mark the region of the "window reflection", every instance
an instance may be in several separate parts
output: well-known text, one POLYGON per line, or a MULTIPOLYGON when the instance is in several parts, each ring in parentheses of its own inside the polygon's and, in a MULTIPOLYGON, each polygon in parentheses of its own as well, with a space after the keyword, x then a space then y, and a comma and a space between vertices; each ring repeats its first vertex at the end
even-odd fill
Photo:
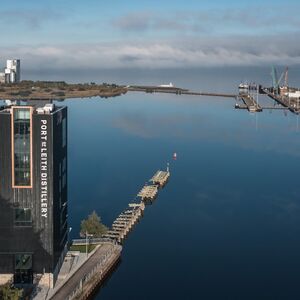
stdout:
POLYGON ((31 226, 32 220, 31 209, 29 208, 15 208, 14 211, 14 222, 15 226, 31 226))
POLYGON ((31 132, 30 123, 30 108, 13 108, 13 118, 14 150, 14 186, 30 186, 31 184, 30 168, 31 164, 30 150, 31 146, 30 136, 31 132))

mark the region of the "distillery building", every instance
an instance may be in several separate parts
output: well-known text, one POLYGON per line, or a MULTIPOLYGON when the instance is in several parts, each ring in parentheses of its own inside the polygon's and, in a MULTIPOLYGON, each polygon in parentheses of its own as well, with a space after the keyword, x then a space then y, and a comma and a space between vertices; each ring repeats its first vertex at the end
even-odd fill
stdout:
POLYGON ((25 105, 5 106, 0 108, 0 242, 0 281, 13 280, 15 284, 31 284, 37 274, 43 274, 49 278, 49 285, 53 286, 67 250, 68 234, 67 173, 67 108, 56 106, 52 104, 46 104, 41 106, 33 105, 25 105))

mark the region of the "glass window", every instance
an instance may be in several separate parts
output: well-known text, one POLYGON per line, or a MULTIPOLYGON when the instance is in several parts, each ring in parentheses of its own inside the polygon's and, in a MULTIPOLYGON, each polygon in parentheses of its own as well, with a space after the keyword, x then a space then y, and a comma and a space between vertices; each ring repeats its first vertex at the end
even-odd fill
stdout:
POLYGON ((15 254, 15 262, 14 279, 14 283, 17 284, 32 284, 33 282, 33 272, 32 268, 33 262, 33 258, 32 254, 22 253, 18 254, 15 254))
POLYGON ((14 222, 15 226, 31 226, 32 222, 31 209, 29 208, 15 208, 14 211, 14 222))
POLYGON ((13 107, 13 142, 14 164, 14 180, 13 185, 22 187, 31 186, 31 135, 30 118, 31 108, 21 107, 13 107))
POLYGON ((15 257, 15 269, 22 270, 27 270, 32 268, 32 255, 30 254, 16 254, 15 257))

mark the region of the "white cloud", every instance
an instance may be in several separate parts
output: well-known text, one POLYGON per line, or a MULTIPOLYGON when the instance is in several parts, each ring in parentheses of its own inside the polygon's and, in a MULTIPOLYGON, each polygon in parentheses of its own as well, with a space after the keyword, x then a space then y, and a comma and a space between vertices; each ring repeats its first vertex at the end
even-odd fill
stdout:
POLYGON ((222 32, 249 32, 261 34, 270 30, 274 32, 281 32, 285 30, 293 31, 298 29, 300 22, 297 14, 291 14, 292 10, 298 11, 300 6, 289 6, 287 7, 275 5, 271 7, 262 5, 258 6, 249 5, 248 7, 240 8, 199 9, 192 11, 187 10, 177 12, 172 10, 166 11, 138 11, 125 14, 114 18, 111 22, 112 26, 124 33, 138 33, 146 31, 152 31, 159 34, 162 31, 173 32, 177 32, 189 34, 195 34, 201 32, 219 33, 222 32))
POLYGON ((11 48, 0 48, 0 57, 17 57, 22 59, 23 68, 30 70, 60 70, 64 69, 71 70, 89 69, 94 70, 106 68, 176 68, 222 66, 255 66, 275 64, 284 65, 289 65, 300 64, 300 45, 297 41, 298 34, 285 36, 245 37, 209 38, 168 40, 134 43, 128 41, 124 42, 89 44, 60 45, 56 46, 47 45, 33 46, 22 46, 11 48))

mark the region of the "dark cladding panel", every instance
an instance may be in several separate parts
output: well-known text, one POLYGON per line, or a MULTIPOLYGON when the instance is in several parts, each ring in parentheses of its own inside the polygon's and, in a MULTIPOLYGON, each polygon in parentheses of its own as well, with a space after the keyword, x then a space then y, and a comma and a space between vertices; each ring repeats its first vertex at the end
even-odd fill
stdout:
POLYGON ((9 268, 13 273, 14 259, 10 259, 17 252, 32 253, 33 273, 53 272, 55 267, 67 241, 67 185, 63 185, 63 180, 67 181, 67 147, 64 143, 63 127, 66 127, 67 108, 59 108, 51 114, 40 114, 34 113, 32 117, 32 188, 12 188, 11 125, 11 116, 9 112, 0 111, 0 231, 0 273, 6 273, 9 268))
POLYGON ((54 194, 53 201, 53 206, 54 216, 53 220, 54 240, 54 259, 56 264, 66 244, 68 231, 67 216, 68 209, 67 202, 67 108, 65 107, 56 112, 53 117, 53 147, 55 154, 53 158, 53 178, 54 182, 53 189, 54 194))
POLYGON ((34 139, 33 148, 34 157, 33 176, 34 180, 33 185, 34 211, 35 219, 34 221, 36 230, 40 230, 40 237, 45 250, 48 252, 51 257, 51 262, 48 262, 53 269, 53 192, 53 143, 52 138, 53 134, 52 127, 52 115, 46 114, 35 114, 33 120, 33 141, 34 139))
POLYGON ((11 115, 8 113, 2 113, 1 112, 0 121, 0 196, 5 199, 10 199, 12 195, 11 182, 12 182, 11 163, 11 115))
POLYGON ((11 181, 11 146, 11 117, 9 113, 1 112, 0 123, 0 233, 0 273, 9 273, 13 272, 13 256, 6 253, 11 251, 12 243, 11 236, 13 233, 13 222, 12 224, 13 212, 12 205, 10 202, 12 196, 11 181))

